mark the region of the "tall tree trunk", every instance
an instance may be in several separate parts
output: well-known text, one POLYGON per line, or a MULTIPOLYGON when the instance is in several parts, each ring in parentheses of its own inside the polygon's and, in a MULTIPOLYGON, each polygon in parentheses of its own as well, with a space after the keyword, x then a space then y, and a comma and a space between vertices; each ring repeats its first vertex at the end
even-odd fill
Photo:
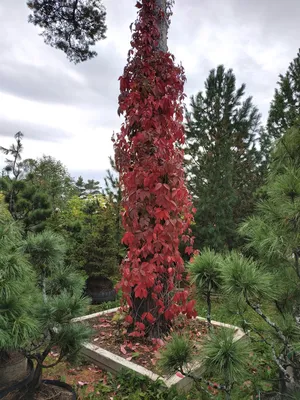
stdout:
MULTIPOLYGON (((146 299, 142 299, 135 297, 133 289, 132 294, 132 306, 131 313, 134 317, 135 320, 143 322, 140 318, 141 315, 146 312, 151 312, 154 317, 155 317, 156 321, 155 325, 153 325, 150 332, 147 336, 155 338, 159 338, 169 331, 170 326, 170 322, 165 320, 164 316, 157 313, 157 309, 156 302, 152 298, 150 293, 146 299)), ((158 51, 162 51, 166 53, 168 50, 167 42, 168 24, 166 13, 167 11, 167 0, 155 0, 156 4, 156 9, 157 23, 160 35, 157 48, 158 51)), ((165 306, 168 307, 169 299, 167 293, 167 289, 163 288, 167 298, 164 299, 165 306)))
MULTIPOLYGON (((176 285, 182 278, 184 264, 179 249, 180 237, 187 233, 192 216, 192 205, 184 181, 183 154, 176 144, 184 142, 182 97, 183 99, 184 71, 180 66, 175 66, 173 58, 168 52, 167 37, 172 0, 143 0, 137 3, 139 12, 128 57, 128 63, 120 80, 119 113, 125 114, 125 121, 115 143, 116 165, 120 173, 120 182, 123 189, 123 210, 122 219, 125 232, 122 242, 128 246, 127 256, 122 262, 122 278, 120 285, 123 291, 123 298, 129 306, 129 316, 128 320, 137 336, 145 334, 150 337, 160 337, 167 332, 174 318, 180 313, 191 316, 195 313, 193 303, 187 301, 187 290, 182 296, 175 293, 176 285)), ((187 246, 189 253, 193 247, 187 246)))
POLYGON ((168 24, 166 16, 167 8, 167 0, 156 0, 157 11, 158 19, 158 26, 160 33, 160 37, 159 41, 158 48, 160 51, 167 52, 168 50, 167 42, 168 24))

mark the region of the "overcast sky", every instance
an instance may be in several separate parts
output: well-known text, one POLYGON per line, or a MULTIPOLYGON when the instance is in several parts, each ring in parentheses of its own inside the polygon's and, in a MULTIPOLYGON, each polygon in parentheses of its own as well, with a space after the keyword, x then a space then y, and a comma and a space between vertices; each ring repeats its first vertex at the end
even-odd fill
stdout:
MULTIPOLYGON (((118 131, 121 121, 117 114, 118 80, 125 64, 130 40, 129 24, 136 18, 135 0, 102 0, 107 9, 107 39, 97 44, 98 57, 79 65, 70 64, 63 53, 46 45, 38 34, 37 28, 27 23, 28 11, 25 0, 0 0, 0 145, 8 146, 12 143, 14 134, 20 130, 25 134, 24 147, 24 157, 38 157, 44 154, 53 156, 63 162, 74 176, 81 174, 86 178, 101 178, 109 165, 108 156, 113 154, 111 139, 113 131, 118 131)), ((247 83, 247 95, 252 95, 265 120, 270 100, 273 95, 279 73, 284 73, 300 47, 300 0, 176 0, 169 36, 169 49, 175 55, 177 62, 182 62, 187 75, 186 92, 188 97, 201 90, 210 69, 222 63, 227 68, 233 68, 239 83, 247 83)), ((0 155, 0 166, 5 158, 0 155)))

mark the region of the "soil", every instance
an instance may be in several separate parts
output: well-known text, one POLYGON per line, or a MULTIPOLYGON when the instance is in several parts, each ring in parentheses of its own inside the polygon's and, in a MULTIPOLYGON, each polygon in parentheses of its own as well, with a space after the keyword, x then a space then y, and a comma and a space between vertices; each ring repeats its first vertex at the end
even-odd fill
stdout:
POLYGON ((46 384, 42 384, 40 389, 39 390, 35 395, 33 399, 34 400, 72 400, 73 398, 73 393, 64 388, 58 386, 46 384))
MULTIPOLYGON (((83 321, 83 323, 87 323, 95 332, 92 339, 92 344, 109 351, 129 361, 131 361, 155 373, 159 373, 157 362, 159 358, 159 352, 170 339, 170 336, 164 338, 164 340, 158 339, 152 339, 129 337, 126 334, 126 330, 123 325, 116 322, 113 319, 115 313, 111 313, 83 321)), ((179 332, 182 334, 186 334, 190 337, 194 344, 194 350, 196 355, 203 341, 209 330, 207 322, 196 319, 187 320, 185 317, 178 317, 172 329, 172 332, 179 332)))
MULTIPOLYGON (((107 380, 107 374, 103 372, 100 368, 89 362, 84 361, 81 365, 73 366, 66 362, 62 362, 54 367, 43 371, 43 379, 61 380, 67 383, 76 389, 79 399, 85 399, 88 394, 94 391, 94 386, 100 383, 106 384, 107 380)), ((48 358, 46 363, 53 363, 58 358, 58 353, 53 349, 48 358)))
POLYGON ((39 390, 32 396, 27 394, 23 391, 18 391, 12 392, 5 396, 3 400, 28 400, 30 396, 30 400, 73 400, 73 393, 64 388, 54 385, 42 384, 39 390))

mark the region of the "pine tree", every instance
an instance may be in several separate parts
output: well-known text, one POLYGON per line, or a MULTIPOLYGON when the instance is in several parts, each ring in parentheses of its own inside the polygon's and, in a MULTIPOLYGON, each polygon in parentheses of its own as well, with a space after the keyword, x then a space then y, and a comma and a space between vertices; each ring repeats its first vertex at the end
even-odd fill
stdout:
POLYGON ((85 197, 85 184, 82 176, 79 176, 76 182, 75 183, 76 189, 78 193, 79 197, 85 197))
POLYGON ((24 248, 39 278, 40 285, 40 290, 43 295, 43 300, 37 302, 34 308, 34 312, 39 322, 39 334, 31 344, 24 347, 24 351, 27 357, 35 361, 35 368, 33 380, 29 383, 29 398, 33 398, 32 392, 35 392, 41 383, 43 369, 51 367, 66 359, 70 360, 77 356, 82 346, 90 337, 90 329, 80 323, 71 322, 73 318, 83 315, 87 310, 88 300, 82 296, 85 283, 85 278, 80 274, 71 266, 66 266, 64 261, 66 250, 66 244, 62 237, 50 231, 45 231, 41 233, 29 235, 24 244, 24 248), (53 347, 56 347, 59 353, 58 358, 51 364, 47 363, 46 359, 53 347))
POLYGON ((106 26, 105 22, 106 16, 106 12, 101 0, 70 0, 66 1, 56 0, 28 0, 27 5, 31 11, 29 18, 29 22, 41 28, 45 43, 64 52, 69 60, 77 63, 85 61, 96 56, 97 52, 90 49, 90 47, 95 45, 98 41, 105 38, 106 26))
POLYGON ((278 86, 275 90, 274 98, 271 103, 267 125, 268 132, 274 139, 279 138, 284 134, 287 129, 292 127, 300 116, 300 49, 297 56, 290 64, 287 71, 284 75, 280 74, 279 77, 278 86))
POLYGON ((299 394, 300 370, 299 342, 300 338, 299 324, 300 304, 300 190, 300 122, 293 127, 288 130, 278 142, 272 152, 270 168, 264 189, 265 197, 257 205, 256 213, 241 224, 239 231, 245 241, 243 252, 235 250, 222 255, 206 249, 190 263, 190 271, 200 296, 207 295, 208 290, 214 286, 219 288, 222 300, 227 308, 234 306, 237 324, 242 326, 249 339, 258 346, 252 347, 248 340, 233 340, 233 332, 217 330, 201 347, 201 352, 195 356, 202 361, 202 376, 194 375, 190 367, 193 363, 193 344, 183 336, 175 336, 162 353, 161 365, 168 373, 178 371, 192 378, 201 391, 205 390, 205 384, 224 391, 229 400, 234 383, 244 382, 245 378, 243 374, 247 368, 247 354, 258 349, 259 355, 264 349, 264 357, 272 360, 279 373, 279 381, 274 380, 274 390, 281 392, 281 398, 298 398, 293 396, 299 394), (224 384, 212 383, 206 380, 212 376, 224 384))
POLYGON ((14 219, 20 221, 24 224, 26 231, 42 231, 45 227, 46 221, 50 216, 52 212, 49 196, 44 191, 42 187, 37 185, 31 178, 26 176, 26 172, 29 167, 29 162, 22 161, 22 157, 23 143, 22 145, 23 134, 19 132, 15 135, 16 143, 9 148, 0 147, 0 151, 9 156, 6 160, 6 165, 4 168, 2 176, 0 179, 0 189, 4 196, 10 212, 14 219))
POLYGON ((93 179, 90 179, 86 182, 85 183, 81 175, 79 177, 75 184, 76 189, 78 194, 81 198, 85 199, 89 196, 92 196, 100 194, 101 190, 100 186, 100 182, 93 179))
POLYGON ((36 290, 35 284, 36 278, 32 267, 25 256, 22 246, 22 232, 17 223, 13 220, 4 203, 0 202, 0 207, 0 363, 5 362, 11 352, 20 350, 23 346, 27 344, 37 335, 38 329, 38 321, 35 316, 33 310, 39 295, 36 290))
POLYGON ((190 276, 192 284, 195 284, 197 291, 200 296, 204 295, 206 297, 207 307, 207 322, 211 325, 211 296, 220 290, 221 282, 219 268, 219 256, 213 251, 207 248, 204 248, 200 255, 197 255, 192 262, 188 264, 188 269, 190 276))
POLYGON ((195 351, 195 345, 189 337, 181 334, 172 334, 172 341, 168 341, 160 356, 159 363, 160 369, 166 374, 178 373, 189 378, 193 381, 195 389, 202 393, 200 399, 222 398, 217 393, 217 397, 213 396, 211 392, 217 390, 224 393, 226 400, 239 397, 231 397, 232 389, 245 380, 247 368, 247 357, 249 353, 249 349, 248 342, 244 340, 235 340, 234 329, 220 328, 216 331, 211 331, 209 336, 201 345, 201 351, 195 351), (201 365, 201 369, 196 372, 192 370, 196 362, 201 365), (218 381, 211 382, 212 377, 218 381))
POLYGON ((240 226, 239 231, 246 241, 246 253, 248 257, 234 252, 224 258, 221 262, 221 277, 225 293, 237 301, 237 310, 244 302, 246 309, 239 315, 243 315, 248 307, 256 313, 264 324, 264 327, 249 322, 243 317, 243 325, 253 334, 252 339, 263 341, 269 349, 275 364, 278 368, 281 381, 280 390, 284 392, 299 381, 299 369, 300 363, 298 343, 300 339, 299 330, 300 295, 300 221, 299 217, 300 203, 300 126, 299 121, 295 126, 289 129, 278 142, 272 155, 268 179, 264 189, 266 194, 265 199, 258 203, 256 215, 249 218, 240 226), (270 302, 274 305, 276 312, 269 316, 270 302))
POLYGON ((237 89, 235 76, 231 69, 227 70, 221 65, 211 71, 205 83, 205 91, 199 93, 191 98, 191 112, 187 112, 186 136, 187 134, 186 148, 187 160, 186 165, 188 184, 194 199, 194 204, 197 210, 195 218, 194 233, 196 237, 195 242, 196 246, 200 248, 208 246, 217 250, 234 247, 237 243, 237 237, 235 231, 238 223, 253 210, 255 190, 261 185, 263 170, 258 164, 263 161, 256 144, 261 135, 260 116, 257 109, 253 104, 251 97, 245 98, 245 84, 237 89))
POLYGON ((20 131, 15 134, 16 144, 12 144, 10 148, 0 147, 0 151, 7 156, 11 156, 13 158, 8 158, 5 160, 6 164, 3 171, 2 176, 2 181, 5 185, 4 181, 3 176, 6 176, 11 182, 15 182, 11 186, 7 199, 6 199, 9 205, 9 210, 13 215, 15 199, 15 194, 18 190, 18 186, 16 182, 17 182, 22 175, 22 171, 23 167, 21 160, 22 157, 21 154, 23 150, 23 146, 22 141, 24 134, 20 131))
POLYGON ((88 179, 88 180, 85 184, 84 189, 85 187, 85 196, 94 195, 100 194, 100 182, 93 179, 88 179))
POLYGON ((80 234, 81 240, 74 251, 74 256, 83 263, 82 265, 89 276, 94 275, 102 275, 111 278, 117 274, 118 258, 120 245, 117 241, 116 223, 115 222, 116 218, 114 206, 100 195, 96 198, 88 198, 82 202, 83 219, 82 228, 80 234))
POLYGON ((67 169, 62 163, 62 162, 50 156, 43 155, 42 157, 35 160, 24 160, 23 164, 25 179, 48 197, 51 203, 52 211, 61 210, 65 207, 68 200, 75 194, 76 190, 74 182, 67 169))

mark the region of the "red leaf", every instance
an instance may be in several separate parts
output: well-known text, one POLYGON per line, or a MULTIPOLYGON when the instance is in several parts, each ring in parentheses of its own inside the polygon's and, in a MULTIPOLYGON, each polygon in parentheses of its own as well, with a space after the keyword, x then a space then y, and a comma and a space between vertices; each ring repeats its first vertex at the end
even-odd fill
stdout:
POLYGON ((124 345, 121 345, 120 348, 120 350, 124 355, 128 353, 127 352, 124 345))
POLYGON ((133 323, 133 319, 131 315, 127 315, 125 318, 125 321, 131 324, 133 323))
MULTIPOLYGON (((122 290, 124 300, 130 308, 136 299, 151 299, 157 313, 169 320, 182 312, 192 316, 195 312, 191 304, 186 305, 187 299, 185 295, 174 297, 172 304, 168 309, 162 301, 181 279, 184 271, 184 265, 179 249, 181 237, 186 244, 186 253, 193 255, 193 239, 188 236, 192 233, 189 227, 193 219, 193 207, 185 184, 184 163, 184 153, 181 146, 184 142, 183 115, 183 103, 185 96, 183 92, 185 78, 183 68, 174 64, 174 58, 171 54, 153 51, 157 44, 157 17, 153 11, 154 1, 137 0, 136 6, 139 10, 128 55, 128 61, 120 81, 119 112, 126 116, 119 133, 115 135, 114 143, 116 166, 120 173, 120 182, 119 186, 122 190, 122 220, 125 233, 122 241, 127 247, 127 255, 122 264, 122 278, 118 287, 122 290), (167 272, 167 285, 162 285, 162 277, 164 280, 167 272)), ((155 317, 146 309, 143 318, 150 324, 155 324, 155 317)), ((146 331, 136 324, 137 331, 131 333, 132 336, 143 336, 146 331)), ((128 316, 125 320, 128 325, 135 322, 128 316)))
POLYGON ((133 337, 140 337, 144 336, 144 333, 135 331, 132 332, 128 334, 130 335, 128 336, 133 337))
POLYGON ((148 294, 148 292, 145 287, 141 286, 143 285, 138 285, 135 289, 135 296, 138 298, 146 298, 148 294))
POLYGON ((145 312, 147 313, 144 313, 146 318, 148 322, 153 323, 155 322, 155 318, 153 316, 150 312, 145 312))
POLYGON ((135 324, 138 329, 142 331, 146 330, 145 329, 145 325, 143 324, 145 323, 137 322, 135 324))
POLYGON ((187 316, 192 317, 196 317, 197 315, 197 313, 195 309, 196 300, 190 300, 186 306, 186 310, 187 316))

